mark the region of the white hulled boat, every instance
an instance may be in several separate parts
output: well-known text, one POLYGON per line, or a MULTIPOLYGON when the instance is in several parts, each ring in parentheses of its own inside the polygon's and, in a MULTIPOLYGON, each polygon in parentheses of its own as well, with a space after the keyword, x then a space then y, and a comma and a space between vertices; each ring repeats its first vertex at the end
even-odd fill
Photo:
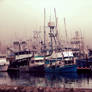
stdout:
POLYGON ((8 70, 9 62, 6 58, 0 58, 0 72, 6 72, 8 70))

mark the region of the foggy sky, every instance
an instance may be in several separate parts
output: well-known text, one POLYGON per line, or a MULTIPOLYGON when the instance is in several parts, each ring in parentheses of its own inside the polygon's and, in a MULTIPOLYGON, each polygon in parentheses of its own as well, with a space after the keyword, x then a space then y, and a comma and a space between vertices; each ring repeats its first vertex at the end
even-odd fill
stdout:
POLYGON ((54 18, 54 8, 56 8, 56 12, 58 19, 59 30, 61 34, 62 34, 64 30, 64 26, 63 21, 64 17, 66 18, 67 30, 70 38, 72 33, 73 34, 76 30, 81 30, 85 39, 87 45, 88 44, 91 48, 92 44, 91 42, 92 36, 91 37, 92 31, 92 0, 0 0, 0 39, 1 37, 0 41, 7 43, 9 43, 14 40, 17 39, 28 39, 32 37, 32 31, 35 30, 39 30, 39 27, 42 26, 43 26, 44 8, 46 9, 46 22, 48 22, 50 14, 51 15, 53 20, 54 18))

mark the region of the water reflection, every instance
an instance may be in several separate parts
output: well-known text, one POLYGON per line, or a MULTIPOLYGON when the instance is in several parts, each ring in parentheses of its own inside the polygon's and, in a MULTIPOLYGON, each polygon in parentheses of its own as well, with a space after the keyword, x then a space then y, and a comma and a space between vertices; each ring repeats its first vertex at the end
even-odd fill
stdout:
POLYGON ((24 73, 14 72, 10 73, 12 72, 6 73, 8 72, 4 72, 0 73, 0 85, 23 85, 28 86, 26 85, 31 86, 41 86, 45 87, 47 86, 52 87, 56 87, 71 88, 91 88, 92 86, 92 73, 67 73, 57 74, 53 73, 55 74, 52 73, 48 74, 49 73, 43 74, 39 74, 35 73, 37 74, 31 73, 24 73))
POLYGON ((63 73, 61 74, 46 74, 46 78, 49 80, 47 80, 48 82, 48 86, 57 87, 65 87, 63 88, 70 87, 68 88, 73 87, 72 84, 74 84, 74 83, 78 77, 77 73, 63 73))

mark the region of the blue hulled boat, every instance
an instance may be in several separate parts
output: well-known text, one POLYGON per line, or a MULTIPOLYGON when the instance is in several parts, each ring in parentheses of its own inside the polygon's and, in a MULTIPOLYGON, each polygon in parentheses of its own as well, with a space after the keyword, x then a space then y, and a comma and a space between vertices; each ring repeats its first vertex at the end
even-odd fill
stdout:
POLYGON ((49 59, 46 59, 45 64, 45 72, 60 72, 58 73, 62 72, 60 73, 65 72, 76 72, 77 70, 77 65, 75 64, 75 60, 71 51, 69 51, 61 53, 61 57, 49 59))

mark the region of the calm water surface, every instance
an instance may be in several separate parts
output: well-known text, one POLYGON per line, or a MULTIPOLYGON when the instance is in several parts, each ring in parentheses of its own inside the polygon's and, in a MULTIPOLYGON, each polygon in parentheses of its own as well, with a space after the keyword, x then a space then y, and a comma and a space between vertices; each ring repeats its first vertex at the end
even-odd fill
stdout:
POLYGON ((37 86, 35 87, 40 86, 46 87, 47 86, 51 87, 55 87, 70 88, 92 88, 92 73, 67 73, 63 74, 65 73, 61 74, 39 74, 35 73, 37 74, 27 73, 23 73, 13 72, 11 73, 4 72, 0 73, 0 85, 4 84, 7 85, 17 85, 32 86, 37 86))

